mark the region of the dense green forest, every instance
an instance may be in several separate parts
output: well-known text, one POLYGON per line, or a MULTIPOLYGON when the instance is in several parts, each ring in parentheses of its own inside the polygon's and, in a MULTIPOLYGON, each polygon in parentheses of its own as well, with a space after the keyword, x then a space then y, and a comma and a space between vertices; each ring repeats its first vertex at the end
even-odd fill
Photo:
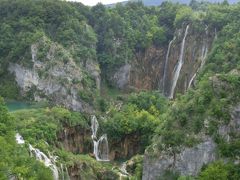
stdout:
POLYGON ((50 152, 57 156, 57 167, 67 167, 59 174, 59 179, 86 179, 116 179, 120 178, 135 180, 142 179, 144 153, 156 160, 165 150, 175 155, 184 147, 192 148, 202 142, 205 136, 212 138, 217 146, 217 157, 216 161, 204 165, 196 177, 183 175, 169 171, 158 179, 181 180, 195 179, 208 180, 240 180, 240 136, 239 131, 232 131, 227 141, 219 132, 219 127, 231 125, 233 117, 232 111, 240 103, 240 4, 229 5, 227 1, 217 4, 205 2, 193 1, 188 5, 168 2, 164 2, 159 6, 146 6, 141 2, 131 2, 124 4, 117 4, 112 9, 101 4, 91 7, 85 6, 81 3, 49 0, 16 0, 12 1, 0 0, 0 138, 0 179, 53 179, 51 170, 35 159, 29 152, 29 143, 47 154, 50 152), (209 30, 218 33, 207 56, 206 63, 197 75, 196 83, 183 94, 177 94, 175 99, 168 99, 157 89, 150 91, 117 90, 109 81, 110 74, 126 63, 132 64, 136 54, 147 52, 150 47, 166 49, 178 30, 186 27, 191 24, 192 31, 201 34, 206 24, 209 30), (43 63, 51 60, 44 57, 53 42, 58 48, 56 59, 66 65, 71 58, 76 65, 83 69, 82 82, 77 81, 72 84, 82 83, 84 87, 76 94, 92 106, 92 112, 77 112, 57 105, 49 100, 42 105, 21 110, 9 112, 4 101, 15 100, 32 102, 33 90, 23 96, 14 76, 8 70, 9 65, 15 63, 31 69, 33 65, 30 50, 32 44, 43 39, 44 45, 39 47, 37 57, 43 63), (102 162, 96 161, 92 154, 93 148, 91 134, 91 117, 94 113, 99 120, 99 134, 107 133, 110 148, 116 148, 115 159, 110 162, 102 162), (100 90, 96 88, 91 77, 85 69, 88 59, 100 65, 102 84, 100 90), (129 159, 127 169, 130 175, 121 177, 120 163, 129 159), (26 144, 17 144, 14 137, 18 131, 24 138, 26 144), (121 151, 132 151, 122 148, 122 144, 130 148, 136 146, 136 151, 123 155, 121 151), (65 140, 66 129, 70 133, 65 140))

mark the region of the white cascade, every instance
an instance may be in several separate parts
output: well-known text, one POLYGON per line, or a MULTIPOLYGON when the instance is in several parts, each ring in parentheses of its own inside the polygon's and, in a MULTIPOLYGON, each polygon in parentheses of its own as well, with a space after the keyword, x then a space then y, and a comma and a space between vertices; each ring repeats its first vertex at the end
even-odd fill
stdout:
POLYGON ((55 163, 56 163, 56 161, 57 157, 55 156, 49 155, 49 157, 38 149, 33 147, 30 143, 29 146, 29 150, 31 154, 31 156, 33 156, 38 160, 44 163, 45 166, 50 168, 51 169, 53 174, 54 180, 58 180, 59 178, 58 169, 55 163))
POLYGON ((64 179, 69 180, 70 180, 70 178, 66 165, 60 164, 60 168, 62 177, 62 180, 66 180, 64 179))
POLYGON ((97 120, 96 116, 92 116, 91 121, 92 137, 91 135, 93 142, 94 147, 93 154, 94 154, 97 161, 109 161, 108 156, 109 150, 107 136, 106 134, 102 135, 98 140, 97 137, 97 132, 99 125, 98 121, 97 120))
POLYGON ((25 144, 25 141, 22 136, 18 133, 16 133, 15 137, 17 144, 25 144))
MULTIPOLYGON (((50 153, 49 152, 49 157, 38 149, 33 147, 30 143, 29 146, 30 155, 33 156, 39 161, 43 162, 45 166, 50 168, 51 169, 53 174, 54 180, 58 180, 59 179, 58 170, 57 165, 56 167, 56 162, 57 156, 50 155, 50 153)), ((18 133, 16 133, 15 137, 17 144, 25 144, 25 141, 22 136, 18 133)))
POLYGON ((127 167, 127 163, 125 162, 121 165, 120 170, 121 171, 123 175, 128 176, 129 174, 126 169, 127 167))
POLYGON ((125 178, 130 176, 131 175, 127 172, 126 168, 127 166, 127 162, 124 162, 119 169, 119 173, 118 173, 120 177, 119 179, 122 180, 127 179, 125 178))
MULTIPOLYGON (((207 56, 208 50, 208 44, 207 40, 203 42, 203 44, 201 54, 201 62, 200 66, 196 72, 192 77, 189 82, 188 87, 189 88, 190 88, 193 82, 196 77, 197 73, 202 69, 205 64, 207 56)), ((207 36, 208 34, 208 27, 205 28, 206 34, 207 36)))
POLYGON ((165 85, 167 73, 168 64, 170 51, 171 50, 171 46, 173 42, 176 38, 175 35, 174 37, 169 43, 167 52, 165 62, 164 68, 163 83, 163 91, 165 94, 165 85))
POLYGON ((170 92, 170 94, 169 98, 171 98, 172 100, 176 86, 180 73, 182 67, 184 62, 183 57, 184 57, 184 53, 185 43, 186 37, 188 33, 189 26, 188 24, 185 30, 185 33, 182 41, 180 54, 178 62, 175 68, 174 69, 174 73, 172 85, 170 92))

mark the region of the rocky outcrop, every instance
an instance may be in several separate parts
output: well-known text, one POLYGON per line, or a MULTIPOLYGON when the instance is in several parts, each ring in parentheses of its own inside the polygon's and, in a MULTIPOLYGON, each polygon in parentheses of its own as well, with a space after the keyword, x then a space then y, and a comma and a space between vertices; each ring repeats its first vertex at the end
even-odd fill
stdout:
POLYGON ((100 88, 100 71, 97 64, 93 60, 88 60, 85 64, 86 67, 82 67, 84 66, 76 63, 69 52, 57 43, 54 43, 45 37, 43 37, 36 43, 31 45, 31 59, 28 64, 32 64, 32 67, 27 67, 22 63, 10 63, 8 70, 15 75, 16 81, 21 90, 22 95, 27 97, 31 96, 33 100, 38 101, 47 100, 56 105, 61 105, 76 111, 80 111, 91 112, 92 110, 89 104, 83 101, 79 96, 79 91, 91 91, 93 87, 88 87, 83 83, 85 76, 91 76, 95 79, 96 83, 96 88, 100 88))
MULTIPOLYGON (((199 144, 191 148, 182 148, 179 153, 168 153, 172 151, 162 151, 158 156, 153 158, 146 150, 144 158, 143 176, 142 180, 154 180, 163 175, 165 171, 169 170, 173 172, 179 173, 180 175, 195 176, 199 173, 203 165, 205 165, 211 162, 219 159, 217 151, 217 145, 212 138, 208 137, 208 138, 204 137, 206 138, 199 144)), ((236 105, 238 106, 233 107, 231 113, 231 119, 228 124, 219 125, 218 129, 218 133, 227 143, 231 143, 234 139, 240 137, 240 105, 236 105)), ((235 163, 239 163, 236 156, 235 159, 236 159, 235 163)), ((227 158, 223 160, 228 161, 227 158)), ((204 127, 208 129, 208 126, 204 127)), ((207 124, 209 123, 204 123, 207 124)))
POLYGON ((154 180, 158 178, 156 177, 160 177, 168 170, 179 173, 182 175, 192 175, 194 176, 198 174, 204 164, 208 164, 216 159, 216 145, 213 140, 210 138, 208 139, 194 147, 190 148, 185 148, 178 154, 170 154, 167 152, 162 152, 160 156, 156 158, 148 157, 150 156, 145 155, 144 159, 143 176, 142 180, 154 180))
POLYGON ((117 70, 113 76, 113 78, 111 79, 114 83, 117 88, 122 89, 127 89, 127 87, 129 84, 130 79, 130 75, 131 65, 130 64, 126 64, 124 65, 117 70))
POLYGON ((227 124, 221 125, 218 129, 218 134, 222 136, 222 138, 224 138, 226 142, 230 142, 231 140, 235 138, 240 137, 240 105, 237 105, 237 106, 233 108, 233 110, 231 114, 231 118, 230 122, 226 125, 227 124))

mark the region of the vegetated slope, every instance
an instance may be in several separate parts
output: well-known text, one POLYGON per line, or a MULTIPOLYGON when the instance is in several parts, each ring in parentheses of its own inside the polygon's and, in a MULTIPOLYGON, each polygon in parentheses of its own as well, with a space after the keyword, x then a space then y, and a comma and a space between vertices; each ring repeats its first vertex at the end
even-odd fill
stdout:
POLYGON ((214 177, 224 176, 225 179, 239 179, 239 164, 237 161, 239 154, 239 138, 239 111, 240 95, 239 91, 240 85, 240 64, 239 43, 240 41, 238 12, 240 6, 213 6, 211 14, 221 14, 221 16, 215 18, 215 24, 222 27, 209 55, 205 66, 198 78, 198 82, 195 88, 189 90, 185 95, 179 96, 173 103, 169 111, 160 118, 164 121, 157 131, 158 135, 153 139, 153 144, 146 152, 143 179, 154 179, 159 176, 172 177, 180 175, 195 176, 200 172, 203 165, 219 160, 219 161, 210 165, 200 173, 200 179, 211 179, 214 177), (224 164, 221 160, 228 159, 228 163, 224 164), (151 156, 155 156, 153 161, 151 156), (169 160, 164 161, 165 157, 169 160), (188 167, 184 166, 188 163, 188 167), (172 168, 168 169, 169 165, 172 168))
MULTIPOLYGON (((87 112, 97 114, 100 120, 100 132, 109 134, 110 158, 114 159, 129 158, 137 153, 142 153, 154 135, 153 144, 146 151, 144 163, 143 178, 154 178, 161 176, 172 179, 182 175, 198 175, 203 165, 219 159, 215 150, 219 150, 220 157, 229 158, 229 165, 222 162, 215 162, 199 174, 201 179, 211 179, 212 175, 232 179, 239 179, 238 166, 232 163, 239 155, 238 111, 239 93, 239 5, 229 5, 225 3, 216 5, 200 3, 201 6, 189 6, 170 3, 165 3, 160 7, 152 8, 146 7, 141 3, 129 3, 125 6, 117 5, 114 9, 109 9, 100 4, 94 7, 90 8, 77 3, 68 3, 60 1, 38 1, 22 0, 16 2, 0 1, 0 14, 3 20, 0 27, 1 79, 0 83, 1 95, 8 98, 24 97, 29 100, 47 100, 50 104, 61 105, 78 111, 82 110, 80 105, 86 105, 87 112), (162 71, 169 45, 176 36, 176 41, 172 43, 172 51, 169 56, 170 64, 168 72, 172 73, 178 64, 180 53, 186 61, 180 73, 176 92, 187 93, 183 95, 177 95, 176 100, 172 100, 169 107, 166 99, 158 92, 144 92, 123 96, 112 88, 106 88, 109 96, 99 96, 97 78, 101 69, 103 85, 107 84, 114 85, 128 91, 142 89, 152 90, 161 87, 162 71), (201 59, 205 44, 210 46, 206 63, 201 59), (187 83, 195 72, 197 77, 188 88, 187 83), (125 82, 135 86, 127 90, 125 86, 119 87, 125 82), (170 172, 160 165, 165 165, 178 172, 170 172), (161 157, 171 160, 162 164, 161 157), (182 54, 181 46, 186 39, 184 50, 182 54), (72 107, 62 102, 71 102, 72 107), (210 150, 205 152, 206 145, 210 150), (204 42, 209 40, 209 44, 204 42)), ((1 150, 6 158, 2 157, 3 170, 1 176, 6 177, 14 176, 20 178, 37 177, 50 177, 51 172, 36 161, 28 156, 27 146, 17 146, 14 140, 15 132, 20 132, 27 141, 44 152, 50 151, 59 157, 58 166, 65 165, 72 178, 99 179, 118 178, 119 168, 108 164, 102 164, 96 161, 91 157, 92 145, 90 130, 89 114, 72 112, 63 108, 53 107, 44 109, 19 111, 11 114, 16 117, 16 121, 7 114, 5 106, 1 106, 2 117, 0 130, 2 138, 3 148, 9 139, 9 151, 1 150), (23 162, 11 154, 17 154, 18 150, 30 163, 23 162)), ((141 179, 141 158, 136 158, 138 163, 129 162, 131 174, 137 178, 141 179)))
POLYGON ((67 2, 39 1, 35 2, 26 0, 12 2, 6 1, 0 1, 1 15, 1 68, 1 95, 10 99, 23 98, 28 100, 41 101, 50 101, 54 104, 60 104, 72 109, 89 111, 89 104, 85 103, 87 98, 85 94, 90 94, 96 91, 99 87, 99 75, 100 71, 96 59, 96 44, 97 40, 94 31, 88 24, 84 12, 88 10, 85 6, 79 4, 75 6, 67 2))

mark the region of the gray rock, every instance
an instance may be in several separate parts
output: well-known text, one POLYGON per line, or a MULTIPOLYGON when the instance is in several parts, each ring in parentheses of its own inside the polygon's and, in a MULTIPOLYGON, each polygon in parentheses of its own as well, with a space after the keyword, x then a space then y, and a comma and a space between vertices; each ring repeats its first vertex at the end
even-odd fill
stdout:
MULTIPOLYGON (((84 88, 81 82, 83 77, 84 73, 86 73, 81 65, 77 65, 66 50, 61 46, 46 39, 45 36, 36 43, 31 45, 31 50, 32 58, 31 60, 33 64, 31 68, 23 66, 24 65, 10 63, 8 69, 11 73, 15 75, 15 80, 20 88, 22 96, 26 96, 30 90, 34 96, 32 97, 35 101, 48 100, 57 105, 61 105, 76 111, 84 111, 91 112, 93 109, 78 96, 78 92, 84 88), (44 59, 37 59, 38 55, 38 50, 41 46, 50 47, 43 58, 44 59), (62 60, 58 55, 58 51, 65 55, 68 59, 62 60)), ((86 67, 89 74, 93 76, 96 80, 97 88, 100 88, 100 71, 97 64, 89 60, 86 67)))
POLYGON ((164 153, 159 157, 155 159, 153 159, 145 154, 144 160, 143 175, 142 179, 145 180, 154 180, 163 175, 166 170, 169 170, 180 173, 182 175, 192 175, 194 176, 198 174, 204 164, 208 164, 216 159, 216 155, 215 151, 216 149, 216 145, 212 139, 208 138, 203 142, 192 148, 185 148, 178 154, 172 154, 164 153))
POLYGON ((122 89, 126 88, 130 81, 130 74, 131 66, 130 64, 126 64, 124 65, 118 69, 118 70, 113 76, 112 80, 115 84, 117 88, 122 89))

